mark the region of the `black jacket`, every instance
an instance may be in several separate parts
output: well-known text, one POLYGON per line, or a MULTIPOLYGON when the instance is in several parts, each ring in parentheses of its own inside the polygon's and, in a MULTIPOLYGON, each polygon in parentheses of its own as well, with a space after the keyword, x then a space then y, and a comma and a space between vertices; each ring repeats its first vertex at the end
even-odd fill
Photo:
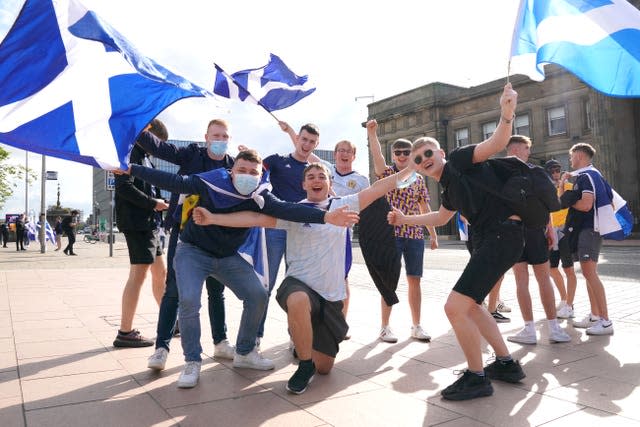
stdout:
MULTIPOLYGON (((115 201, 116 223, 120 231, 149 231, 157 228, 159 213, 155 211, 156 205, 156 199, 161 199, 160 190, 141 180, 128 175, 116 175, 115 180, 115 201)), ((135 145, 131 153, 130 160, 130 164, 144 165, 146 154, 139 146, 135 145)))

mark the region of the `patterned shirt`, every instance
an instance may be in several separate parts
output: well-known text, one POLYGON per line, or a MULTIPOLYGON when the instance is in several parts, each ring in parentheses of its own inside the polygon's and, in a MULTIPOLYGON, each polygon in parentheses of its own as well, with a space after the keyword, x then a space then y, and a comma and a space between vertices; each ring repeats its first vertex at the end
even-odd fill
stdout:
MULTIPOLYGON (((406 215, 416 215, 421 214, 420 207, 420 202, 429 203, 429 197, 428 190, 422 176, 417 175, 417 179, 409 187, 401 189, 395 189, 386 194, 387 199, 390 205, 400 210, 406 215)), ((395 226, 395 236, 414 239, 424 239, 424 226, 405 225, 395 226)), ((398 171, 395 166, 386 166, 384 173, 379 178, 381 179, 394 174, 398 171)))

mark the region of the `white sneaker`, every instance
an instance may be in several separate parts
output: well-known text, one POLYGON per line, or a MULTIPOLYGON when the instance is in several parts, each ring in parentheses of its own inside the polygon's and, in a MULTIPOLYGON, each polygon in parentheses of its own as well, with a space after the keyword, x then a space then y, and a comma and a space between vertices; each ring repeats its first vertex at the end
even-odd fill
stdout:
POLYGON ((561 307, 561 308, 557 310, 557 318, 562 319, 566 319, 573 318, 574 316, 574 311, 573 309, 570 305, 566 304, 561 307))
POLYGON ((508 341, 523 344, 528 344, 535 345, 537 342, 536 332, 535 329, 529 329, 525 327, 515 335, 508 336, 507 339, 508 341))
POLYGON ((416 325, 418 326, 412 326, 411 329, 411 337, 418 340, 425 341, 430 341, 431 337, 426 333, 420 325, 416 325))
POLYGON ((148 359, 148 368, 156 370, 164 370, 168 356, 168 350, 162 347, 158 347, 155 351, 148 359))
POLYGON ((379 337, 383 342, 392 343, 396 343, 399 339, 394 335, 389 326, 384 326, 386 327, 382 327, 380 332, 379 337))
POLYGON ((234 359, 235 351, 235 346, 231 345, 226 339, 214 345, 214 358, 228 359, 230 360, 234 359))
POLYGON ((496 311, 501 312, 510 312, 512 311, 510 307, 506 305, 503 301, 498 301, 496 311))
POLYGON ((195 361, 188 361, 185 365, 178 379, 177 383, 177 387, 182 388, 193 388, 198 382, 199 377, 201 368, 201 362, 195 361))
POLYGON ((559 328, 550 330, 549 335, 549 341, 552 343, 559 343, 570 342, 571 340, 571 336, 566 332, 562 329, 558 327, 559 328))
POLYGON ((573 322, 573 326, 575 327, 582 328, 588 328, 592 326, 597 323, 600 319, 599 316, 595 316, 590 313, 590 314, 586 315, 583 319, 578 321, 574 320, 573 322))
POLYGON ((233 366, 237 368, 244 368, 260 370, 272 370, 275 366, 272 360, 265 358, 254 348, 251 352, 245 355, 241 355, 236 352, 233 361, 233 366))
POLYGON ((613 335, 614 332, 612 322, 610 321, 605 321, 604 319, 600 319, 600 320, 590 327, 586 329, 587 335, 613 335))

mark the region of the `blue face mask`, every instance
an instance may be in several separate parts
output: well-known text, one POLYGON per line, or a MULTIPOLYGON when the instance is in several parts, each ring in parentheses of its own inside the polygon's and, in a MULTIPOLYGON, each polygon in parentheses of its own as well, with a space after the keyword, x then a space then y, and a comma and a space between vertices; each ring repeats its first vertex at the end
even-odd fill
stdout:
POLYGON ((240 194, 245 196, 250 194, 257 189, 260 181, 260 177, 247 174, 234 174, 233 179, 233 184, 236 189, 240 194))
POLYGON ((225 154, 227 150, 228 143, 225 141, 211 141, 209 145, 208 150, 213 156, 221 156, 225 154))

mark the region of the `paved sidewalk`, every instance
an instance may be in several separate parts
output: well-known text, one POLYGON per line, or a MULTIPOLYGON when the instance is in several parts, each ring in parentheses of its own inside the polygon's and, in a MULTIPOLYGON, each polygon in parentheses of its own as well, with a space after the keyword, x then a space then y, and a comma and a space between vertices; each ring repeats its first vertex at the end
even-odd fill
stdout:
MULTIPOLYGON (((495 395, 462 403, 440 400, 439 391, 456 379, 452 371, 464 368, 464 360, 442 309, 445 299, 467 257, 459 245, 444 242, 438 252, 427 251, 423 284, 423 326, 434 337, 429 344, 409 339, 410 320, 404 276, 399 287, 400 302, 393 311, 391 324, 400 339, 396 345, 377 341, 380 304, 378 296, 358 255, 351 273, 350 340, 343 343, 331 375, 317 376, 304 395, 287 395, 283 386, 296 367, 287 347, 286 316, 273 300, 261 349, 276 362, 276 370, 268 372, 232 368, 230 361, 214 361, 205 307, 203 315, 203 344, 205 356, 200 383, 192 390, 179 390, 174 386, 182 366, 180 342, 174 339, 166 370, 156 374, 145 367, 152 348, 115 350, 112 346, 119 320, 121 291, 128 274, 127 249, 120 234, 111 259, 107 243, 77 243, 78 257, 68 257, 59 252, 40 253, 33 245, 26 253, 0 247, 0 426, 249 426, 531 426, 640 426, 640 289, 636 273, 606 278, 610 310, 615 327, 614 337, 587 337, 582 330, 566 327, 574 342, 565 344, 548 344, 545 322, 538 322, 539 340, 535 347, 507 343, 514 356, 522 361, 527 377, 518 385, 494 382, 495 395)), ((149 284, 145 283, 134 325, 147 335, 154 335, 158 311, 149 284)), ((508 273, 502 288, 502 298, 514 308, 512 323, 499 324, 505 337, 523 326, 517 308, 513 277, 508 273)), ((227 323, 234 342, 242 304, 227 290, 227 323)), ((584 281, 579 279, 576 312, 582 316, 588 309, 584 281)), ((544 317, 533 280, 532 293, 536 320, 544 317)))

